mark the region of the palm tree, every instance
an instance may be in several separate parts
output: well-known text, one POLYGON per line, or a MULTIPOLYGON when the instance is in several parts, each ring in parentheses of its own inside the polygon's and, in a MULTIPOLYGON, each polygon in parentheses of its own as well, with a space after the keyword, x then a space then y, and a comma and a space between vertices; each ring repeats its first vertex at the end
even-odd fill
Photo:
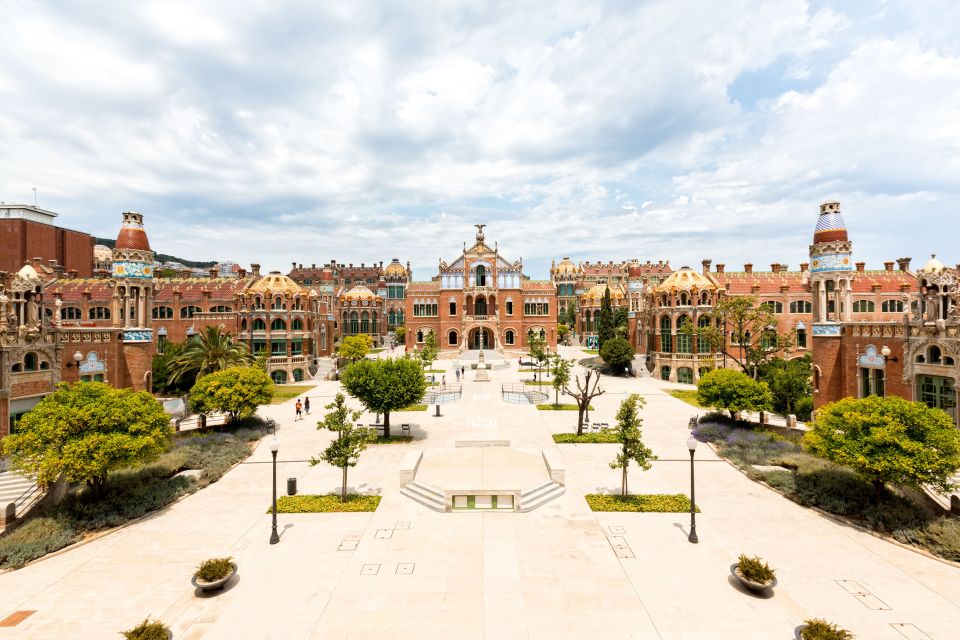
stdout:
POLYGON ((198 338, 187 341, 180 355, 171 366, 171 381, 175 382, 181 377, 191 372, 195 373, 197 378, 233 366, 248 365, 254 363, 254 357, 244 343, 234 342, 231 334, 224 331, 224 326, 207 326, 204 332, 198 338))

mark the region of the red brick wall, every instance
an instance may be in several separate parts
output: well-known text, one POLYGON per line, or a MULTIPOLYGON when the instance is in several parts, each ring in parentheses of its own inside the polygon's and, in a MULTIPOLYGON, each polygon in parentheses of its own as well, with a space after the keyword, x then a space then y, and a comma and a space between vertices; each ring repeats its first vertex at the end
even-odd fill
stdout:
POLYGON ((87 234, 27 220, 0 220, 0 271, 16 272, 28 261, 38 256, 46 265, 51 260, 55 260, 67 270, 76 269, 81 277, 91 277, 93 270, 93 254, 94 238, 87 234))
POLYGON ((860 336, 852 334, 850 325, 843 326, 843 335, 839 338, 830 338, 820 337, 814 338, 814 365, 820 367, 822 372, 819 392, 814 392, 814 405, 816 409, 828 403, 847 397, 859 398, 860 388, 858 359, 870 344, 879 349, 886 345, 892 350, 885 367, 885 392, 887 396, 897 396, 910 400, 914 400, 914 390, 910 384, 904 383, 902 378, 904 365, 904 341, 902 337, 880 336, 860 336))

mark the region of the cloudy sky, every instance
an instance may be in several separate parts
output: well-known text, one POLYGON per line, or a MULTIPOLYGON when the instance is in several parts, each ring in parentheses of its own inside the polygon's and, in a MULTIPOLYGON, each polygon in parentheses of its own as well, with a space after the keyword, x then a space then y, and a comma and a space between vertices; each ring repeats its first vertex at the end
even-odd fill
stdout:
POLYGON ((675 267, 708 257, 727 264, 786 262, 794 268, 804 259, 820 201, 840 200, 860 259, 877 268, 882 260, 912 255, 915 267, 935 251, 946 263, 960 262, 960 2, 643 1, 305 2, 36 2, 0 0, 0 200, 31 203, 36 186, 39 206, 60 212, 59 224, 114 238, 123 209, 143 211, 154 249, 190 259, 230 259, 282 269, 296 262, 411 260, 419 279, 435 274, 437 260, 454 258, 480 221, 510 259, 522 257, 531 276, 545 278, 551 258, 670 260, 675 267))

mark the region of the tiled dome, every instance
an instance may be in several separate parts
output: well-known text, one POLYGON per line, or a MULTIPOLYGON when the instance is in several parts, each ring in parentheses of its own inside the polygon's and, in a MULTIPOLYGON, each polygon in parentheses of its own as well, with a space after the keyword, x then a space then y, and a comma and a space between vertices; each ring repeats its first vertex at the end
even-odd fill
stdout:
POLYGON ((386 276, 395 276, 402 277, 407 275, 406 269, 400 262, 397 258, 394 258, 390 264, 386 267, 385 272, 386 276))
POLYGON ((656 287, 656 291, 663 292, 668 292, 676 290, 682 290, 689 291, 695 289, 699 291, 708 290, 716 290, 717 286, 708 278, 703 274, 688 267, 682 267, 681 269, 672 273, 669 277, 656 287))
POLYGON ((255 293, 278 294, 283 294, 288 296, 303 295, 307 295, 307 291, 290 278, 277 271, 273 271, 259 280, 251 286, 250 291, 255 293))
POLYGON ((829 201, 820 205, 820 214, 817 223, 814 235, 814 244, 829 242, 844 242, 848 241, 848 236, 845 222, 842 215, 839 202, 833 201, 829 201))
MULTIPOLYGON (((609 285, 601 283, 593 286, 580 297, 586 303, 593 301, 600 301, 602 300, 609 285)), ((624 298, 624 294, 620 287, 610 287, 611 300, 620 300, 624 298)))
POLYGON ((564 257, 562 261, 556 266, 555 273, 558 275, 571 275, 576 273, 577 269, 576 265, 571 261, 569 257, 564 257))
POLYGON ((377 295, 367 287, 359 284, 349 291, 341 295, 341 297, 346 300, 374 300, 379 299, 377 295))

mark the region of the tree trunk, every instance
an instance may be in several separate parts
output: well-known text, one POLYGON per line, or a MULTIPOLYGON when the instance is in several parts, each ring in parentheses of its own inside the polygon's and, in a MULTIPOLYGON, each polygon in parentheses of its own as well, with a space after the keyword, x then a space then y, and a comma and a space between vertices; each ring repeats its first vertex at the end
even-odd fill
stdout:
POLYGON ((584 407, 580 404, 578 404, 578 421, 577 436, 583 436, 584 412, 584 407))
POLYGON ((94 496, 101 497, 104 492, 106 481, 106 476, 100 476, 87 480, 88 487, 94 496))
POLYGON ((559 389, 556 389, 555 387, 555 406, 559 406, 559 389))
POLYGON ((621 493, 622 497, 626 498, 628 491, 628 469, 629 461, 624 466, 622 472, 622 482, 621 493))
POLYGON ((347 496, 347 483, 348 467, 345 465, 342 469, 342 483, 341 500, 345 503, 347 496))
POLYGON ((880 503, 883 496, 885 484, 882 480, 872 480, 871 483, 873 487, 874 491, 872 502, 874 505, 878 505, 880 503))
POLYGON ((385 410, 384 414, 384 437, 389 439, 390 435, 390 412, 385 410))

